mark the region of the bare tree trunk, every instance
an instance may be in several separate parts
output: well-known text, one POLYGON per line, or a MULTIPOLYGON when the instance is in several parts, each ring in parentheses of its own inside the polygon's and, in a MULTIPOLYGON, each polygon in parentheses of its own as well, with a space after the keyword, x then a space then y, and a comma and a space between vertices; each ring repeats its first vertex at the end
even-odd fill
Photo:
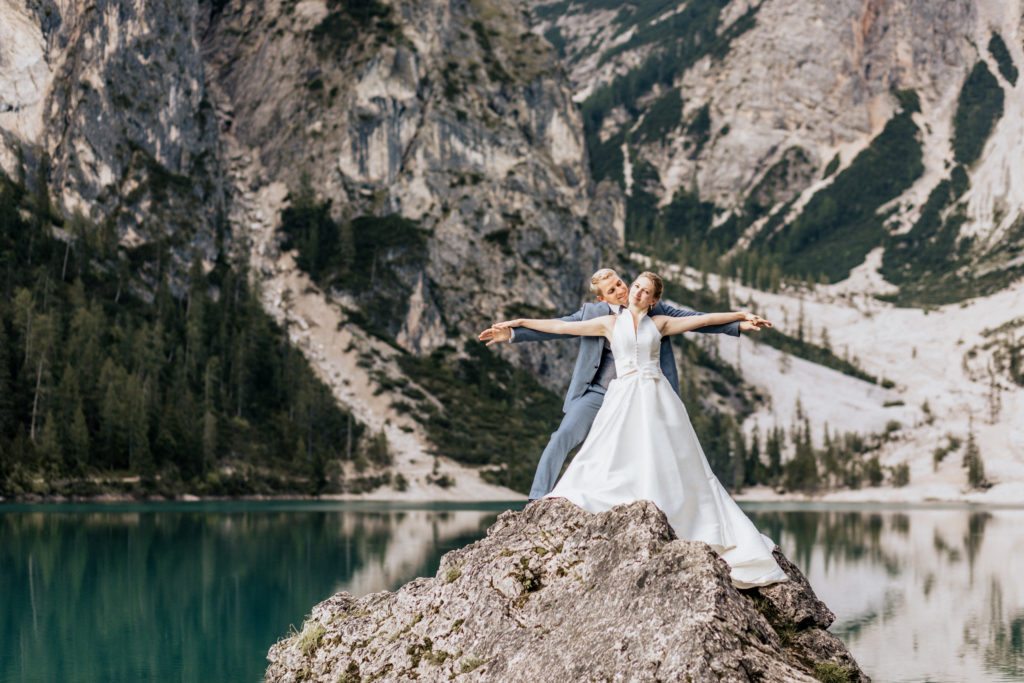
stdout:
POLYGON ((350 411, 347 416, 347 435, 346 456, 346 460, 351 461, 352 459, 352 416, 350 411))
POLYGON ((37 418, 38 404, 41 386, 41 379, 43 368, 45 361, 45 352, 41 356, 38 367, 37 376, 37 380, 33 404, 30 431, 30 439, 34 444, 35 440, 36 418, 37 418))
POLYGON ((32 314, 32 305, 27 312, 27 316, 25 338, 25 358, 24 362, 27 366, 31 356, 32 324, 33 317, 32 314))
POLYGON ((68 261, 71 242, 70 236, 66 244, 66 248, 63 263, 61 280, 64 281, 65 279, 67 265, 68 261))

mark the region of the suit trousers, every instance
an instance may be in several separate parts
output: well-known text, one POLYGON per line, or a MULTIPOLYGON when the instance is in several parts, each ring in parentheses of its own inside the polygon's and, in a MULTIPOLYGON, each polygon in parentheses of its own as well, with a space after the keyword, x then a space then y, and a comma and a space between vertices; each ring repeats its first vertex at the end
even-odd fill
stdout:
POLYGON ((558 428, 552 435, 540 459, 529 496, 531 500, 545 497, 554 487, 564 462, 569 452, 584 441, 604 400, 605 391, 602 386, 587 389, 580 398, 573 402, 565 414, 558 428))

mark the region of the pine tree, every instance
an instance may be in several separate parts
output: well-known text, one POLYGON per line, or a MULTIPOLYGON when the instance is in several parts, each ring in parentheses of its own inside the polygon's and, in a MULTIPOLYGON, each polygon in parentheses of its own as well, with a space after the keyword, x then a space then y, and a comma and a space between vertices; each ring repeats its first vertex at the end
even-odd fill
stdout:
POLYGON ((751 486, 768 483, 769 475, 767 469, 761 459, 761 452, 759 431, 755 429, 752 435, 750 447, 747 452, 747 484, 751 486))
POLYGON ((0 447, 4 440, 13 436, 13 429, 15 421, 14 406, 14 387, 10 371, 8 338, 5 330, 4 319, 0 316, 0 447))
POLYGON ((766 454, 768 461, 768 474, 772 482, 778 482, 782 474, 781 453, 781 447, 785 437, 783 430, 776 425, 769 434, 766 443, 766 454))
POLYGON ((204 413, 203 420, 203 430, 202 439, 203 461, 201 468, 204 473, 210 470, 216 464, 217 442, 217 420, 215 415, 212 410, 208 410, 204 413))
POLYGON ((128 453, 128 440, 129 412, 125 402, 126 394, 123 372, 109 357, 104 363, 100 374, 99 387, 102 398, 99 414, 99 426, 96 464, 104 468, 122 468, 127 466, 125 459, 128 453))
POLYGON ((730 440, 732 445, 731 452, 733 467, 732 487, 734 491, 740 492, 748 480, 747 463, 747 451, 744 437, 741 430, 735 424, 730 430, 732 437, 730 440))
POLYGON ((88 428, 80 399, 72 405, 71 422, 67 429, 67 460, 72 471, 80 472, 88 460, 90 442, 88 428))
POLYGON ((973 425, 971 425, 963 457, 963 465, 967 470, 967 475, 968 483, 971 488, 978 489, 990 488, 991 484, 986 479, 982 458, 973 429, 973 425))
POLYGON ((62 469, 64 456, 57 422, 52 413, 48 412, 42 417, 42 427, 38 430, 37 443, 37 449, 48 475, 54 475, 62 469))
POLYGON ((136 373, 126 377, 128 423, 128 469, 133 472, 139 472, 147 469, 151 456, 148 428, 148 412, 145 386, 136 373))
POLYGON ((785 482, 786 488, 791 490, 814 491, 819 487, 819 476, 816 457, 810 439, 810 426, 805 423, 804 428, 800 430, 795 438, 796 444, 796 452, 792 460, 785 464, 785 482))

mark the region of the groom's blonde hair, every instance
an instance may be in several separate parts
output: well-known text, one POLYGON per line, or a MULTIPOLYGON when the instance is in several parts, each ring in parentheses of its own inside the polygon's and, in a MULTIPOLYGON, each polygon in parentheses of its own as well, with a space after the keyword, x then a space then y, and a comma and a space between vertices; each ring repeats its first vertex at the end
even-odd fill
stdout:
POLYGON ((601 268, 592 275, 590 283, 590 289, 593 294, 597 295, 601 295, 600 284, 611 277, 617 277, 618 273, 614 270, 610 268, 601 268))

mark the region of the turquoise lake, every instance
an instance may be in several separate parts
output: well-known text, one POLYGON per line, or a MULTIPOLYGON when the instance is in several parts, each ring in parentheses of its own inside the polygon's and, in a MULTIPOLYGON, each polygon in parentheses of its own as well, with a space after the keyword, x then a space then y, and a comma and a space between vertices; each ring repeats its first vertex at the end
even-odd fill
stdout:
MULTIPOLYGON (((416 576, 434 576, 442 554, 480 538, 505 505, 450 505, 401 506, 376 503, 274 502, 0 506, 0 681, 261 681, 268 647, 294 627, 298 629, 312 606, 341 589, 357 595, 396 588, 416 576)), ((843 639, 874 681, 1016 681, 1024 679, 1024 557, 1017 549, 1024 540, 1024 510, 918 506, 896 507, 750 503, 742 507, 802 570, 838 618, 831 630, 843 639)))

